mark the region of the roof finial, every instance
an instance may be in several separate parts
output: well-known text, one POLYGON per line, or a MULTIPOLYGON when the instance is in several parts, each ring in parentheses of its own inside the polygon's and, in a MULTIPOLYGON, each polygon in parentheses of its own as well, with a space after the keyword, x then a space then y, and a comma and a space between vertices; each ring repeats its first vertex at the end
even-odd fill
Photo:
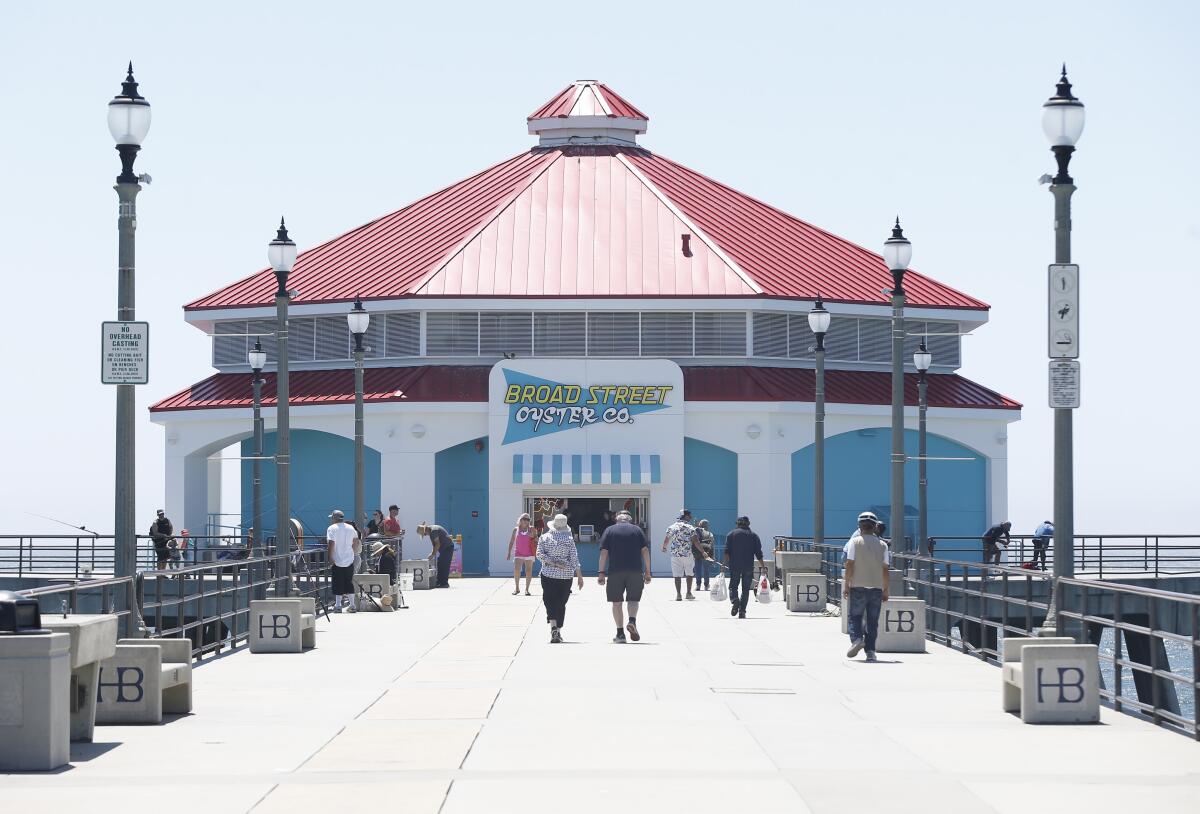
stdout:
POLYGON ((1057 98, 1067 100, 1072 100, 1076 99, 1071 92, 1072 85, 1068 79, 1065 61, 1062 66, 1062 72, 1061 77, 1056 87, 1057 91, 1057 98))
POLYGON ((276 240, 283 241, 288 241, 289 239, 283 215, 281 216, 280 225, 277 233, 276 240))
POLYGON ((895 225, 893 229, 892 238, 903 239, 904 236, 900 224, 898 216, 897 216, 895 221, 895 225))
POLYGON ((128 61, 127 76, 123 82, 121 96, 129 99, 138 100, 143 99, 138 90, 138 84, 133 76, 132 67, 132 62, 128 61))

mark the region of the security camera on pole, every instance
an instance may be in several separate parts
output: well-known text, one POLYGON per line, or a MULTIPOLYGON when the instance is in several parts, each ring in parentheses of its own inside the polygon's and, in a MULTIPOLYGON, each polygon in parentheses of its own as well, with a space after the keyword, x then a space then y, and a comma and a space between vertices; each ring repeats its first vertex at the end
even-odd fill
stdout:
POLYGON ((1083 129, 1085 116, 1083 103, 1072 94, 1064 64, 1056 94, 1044 103, 1042 124, 1058 166, 1058 171, 1049 186, 1055 200, 1055 263, 1049 267, 1049 317, 1050 405, 1054 410, 1054 523, 1053 572, 1056 577, 1073 577, 1073 411, 1079 404, 1079 268, 1071 263, 1071 229, 1070 200, 1076 188, 1068 170, 1070 160, 1083 129))

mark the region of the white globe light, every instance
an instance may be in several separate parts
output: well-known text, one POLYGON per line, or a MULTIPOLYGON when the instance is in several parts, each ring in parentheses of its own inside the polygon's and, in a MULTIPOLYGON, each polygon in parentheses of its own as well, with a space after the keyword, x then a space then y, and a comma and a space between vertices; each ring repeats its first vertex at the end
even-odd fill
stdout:
POLYGON ((126 80, 122 84, 122 91, 108 103, 107 121, 110 132, 116 145, 127 145, 140 146, 148 133, 151 122, 151 110, 148 101, 138 93, 137 83, 134 79, 130 62, 126 80))

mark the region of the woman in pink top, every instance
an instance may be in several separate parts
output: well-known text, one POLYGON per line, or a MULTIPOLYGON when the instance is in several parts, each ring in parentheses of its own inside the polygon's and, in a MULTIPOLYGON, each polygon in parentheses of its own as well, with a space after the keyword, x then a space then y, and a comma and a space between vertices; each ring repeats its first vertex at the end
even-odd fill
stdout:
POLYGON ((536 549, 536 539, 529 514, 523 514, 519 517, 517 526, 513 529, 509 542, 507 558, 514 559, 514 590, 511 595, 518 595, 520 591, 520 581, 521 571, 525 570, 525 595, 530 596, 530 586, 533 575, 536 549))

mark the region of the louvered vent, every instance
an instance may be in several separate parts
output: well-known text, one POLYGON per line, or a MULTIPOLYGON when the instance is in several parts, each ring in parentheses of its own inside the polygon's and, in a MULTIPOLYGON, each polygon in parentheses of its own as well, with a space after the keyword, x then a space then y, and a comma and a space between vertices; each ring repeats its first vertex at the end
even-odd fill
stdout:
POLYGON ((479 314, 474 312, 429 312, 426 321, 426 356, 477 356, 479 352, 479 314))
POLYGON ((858 361, 858 337, 860 320, 852 318, 839 318, 835 315, 831 320, 829 330, 826 335, 826 360, 831 361, 858 361))
POLYGON ((534 355, 541 357, 556 357, 583 356, 586 352, 586 315, 578 312, 534 312, 534 355))
POLYGON ((247 323, 243 321, 217 322, 214 327, 213 348, 213 365, 218 368, 236 365, 247 365, 247 348, 246 343, 247 323))
POLYGON ((288 354, 289 360, 298 362, 313 361, 315 357, 316 319, 312 318, 289 319, 288 354))
POLYGON ((695 355, 699 357, 744 357, 746 353, 746 320, 744 312, 697 312, 695 316, 695 355))
MULTIPOLYGON (((386 323, 389 318, 388 314, 372 314, 368 323, 368 328, 363 337, 364 358, 382 358, 385 354, 384 342, 386 333, 386 323)), ((352 333, 349 337, 350 348, 352 353, 354 345, 352 333)), ((348 322, 347 323, 347 331, 349 331, 348 322)))
POLYGON ((480 314, 480 331, 479 353, 484 356, 501 356, 506 353, 514 353, 523 358, 532 354, 532 321, 530 313, 497 312, 480 314))
POLYGON ((891 325, 890 320, 882 319, 859 319, 859 361, 875 363, 891 363, 891 325))
POLYGON ((346 318, 339 316, 316 317, 316 335, 315 352, 317 360, 342 360, 350 358, 350 338, 349 329, 346 318))
POLYGON ((693 313, 672 313, 650 312, 642 314, 641 325, 641 353, 643 357, 689 357, 694 355, 693 338, 693 313))
POLYGON ((951 322, 929 322, 928 329, 931 334, 955 334, 946 336, 941 335, 929 337, 927 346, 932 355, 932 363, 937 366, 945 366, 956 368, 961 367, 961 339, 957 334, 959 327, 957 323, 951 322))
POLYGON ((788 354, 788 314, 755 312, 753 316, 753 334, 754 356, 770 358, 786 358, 788 354))
POLYGON ((247 327, 247 350, 253 349, 256 340, 261 343, 261 347, 266 354, 266 363, 268 367, 272 367, 278 362, 278 354, 275 333, 277 323, 275 319, 248 320, 247 327))
POLYGON ((636 313, 612 312, 592 312, 587 315, 588 327, 587 352, 590 357, 637 357, 640 353, 640 315, 636 313))
POLYGON ((418 356, 420 351, 420 314, 416 312, 388 313, 385 325, 385 341, 384 353, 390 358, 413 357, 418 356))
POLYGON ((788 342, 789 358, 796 359, 815 359, 816 337, 809 328, 807 314, 790 314, 789 319, 789 337, 788 342))

